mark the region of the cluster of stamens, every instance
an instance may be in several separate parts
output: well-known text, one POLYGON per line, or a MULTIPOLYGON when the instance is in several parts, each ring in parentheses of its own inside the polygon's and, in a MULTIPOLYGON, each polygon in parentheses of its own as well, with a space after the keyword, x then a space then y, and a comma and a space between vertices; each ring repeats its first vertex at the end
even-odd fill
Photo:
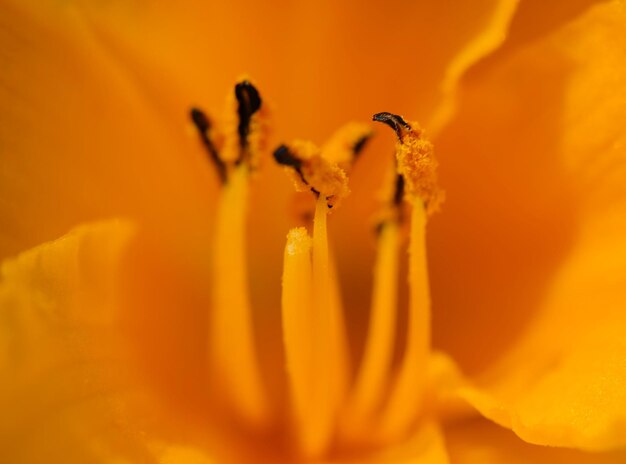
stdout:
MULTIPOLYGON (((286 373, 290 402, 290 426, 299 457, 327 456, 336 447, 388 442, 402 438, 411 430, 421 412, 420 393, 424 391, 430 351, 429 293, 425 252, 425 228, 427 216, 438 208, 442 196, 437 186, 432 144, 426 140, 420 126, 391 113, 378 113, 372 118, 391 127, 397 135, 395 167, 387 186, 383 210, 378 222, 378 256, 375 271, 369 334, 360 364, 352 376, 347 354, 348 332, 343 320, 343 310, 327 240, 326 218, 329 209, 338 205, 349 193, 348 176, 354 162, 373 132, 368 124, 352 123, 340 129, 321 148, 308 141, 297 140, 279 146, 273 153, 274 160, 285 168, 297 191, 312 192, 316 199, 312 236, 306 228, 294 228, 288 233, 284 259, 282 310, 286 373), (398 363, 393 362, 398 279, 398 252, 401 246, 400 225, 404 203, 411 207, 410 221, 409 276, 410 300, 404 354, 398 363)), ((276 422, 276 409, 269 405, 255 349, 254 334, 246 283, 245 220, 248 173, 256 168, 264 143, 266 126, 262 101, 258 91, 249 81, 242 81, 235 87, 233 119, 219 133, 205 113, 195 108, 191 110, 191 118, 223 184, 218 210, 213 262, 214 282, 211 316, 210 359, 223 395, 232 408, 246 423, 258 428, 276 422)))

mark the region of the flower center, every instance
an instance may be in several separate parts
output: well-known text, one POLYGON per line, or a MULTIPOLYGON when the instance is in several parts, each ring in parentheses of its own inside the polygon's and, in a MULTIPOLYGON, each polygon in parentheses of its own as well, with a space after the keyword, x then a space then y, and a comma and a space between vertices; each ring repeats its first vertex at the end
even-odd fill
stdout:
MULTIPOLYGON (((310 191, 316 198, 312 235, 303 226, 289 231, 285 248, 282 288, 282 324, 288 392, 289 428, 297 454, 307 458, 325 456, 333 446, 359 447, 384 444, 403 438, 414 427, 420 416, 430 348, 430 306, 425 244, 426 217, 437 209, 442 196, 437 187, 432 146, 416 123, 408 123, 399 116, 380 112, 373 119, 391 127, 397 135, 396 156, 388 180, 377 232, 377 254, 368 334, 363 355, 355 372, 351 372, 348 353, 348 339, 335 269, 329 252, 327 226, 328 213, 349 194, 348 175, 352 164, 372 132, 368 125, 352 123, 342 128, 321 148, 301 140, 282 145, 274 151, 274 159, 286 169, 297 191, 310 191), (406 208, 410 208, 409 259, 409 305, 405 347, 398 365, 393 363, 396 335, 401 227, 406 208)), ((247 288, 245 224, 249 175, 254 168, 265 138, 265 116, 258 91, 250 82, 244 81, 236 85, 235 98, 237 121, 232 121, 221 136, 217 133, 206 115, 198 109, 192 109, 191 117, 223 184, 218 206, 213 259, 213 279, 210 348, 210 367, 221 382, 223 401, 253 428, 265 427, 275 419, 277 407, 271 407, 263 383, 254 343, 255 336, 247 288)))

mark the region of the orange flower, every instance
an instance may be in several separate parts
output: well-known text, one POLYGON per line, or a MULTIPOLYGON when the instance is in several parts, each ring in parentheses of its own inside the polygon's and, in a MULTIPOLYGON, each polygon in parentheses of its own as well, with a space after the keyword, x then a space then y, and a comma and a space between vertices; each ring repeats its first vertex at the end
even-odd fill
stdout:
POLYGON ((444 3, 203 4, 192 0, 173 3, 6 0, 0 6, 0 108, 0 260, 0 457, 2 462, 159 462, 168 463, 261 462, 467 463, 480 462, 624 462, 626 441, 626 369, 623 212, 624 136, 620 123, 626 119, 626 12, 623 2, 486 2, 444 3), (386 113, 375 118, 397 130, 398 175, 384 179, 394 134, 381 129, 352 168, 352 149, 370 132, 369 126, 347 126, 320 148, 293 137, 321 140, 347 120, 366 121, 383 109, 420 119, 434 145, 416 124, 386 113), (295 216, 290 182, 268 156, 261 137, 269 125, 273 144, 287 143, 276 155, 302 190, 310 186, 318 197, 314 225, 295 216), (220 120, 219 99, 242 69, 254 74, 263 100, 259 106, 252 87, 241 81, 220 120), (425 241, 426 217, 440 199, 435 182, 433 144, 447 201, 428 220, 428 272, 425 241), (410 223, 408 267, 397 250, 404 249, 402 221, 410 223), (209 116, 194 111, 195 129, 188 114, 198 104, 209 116), (380 226, 374 235, 371 222, 377 209, 380 226), (374 195, 384 183, 381 208, 374 195), (219 153, 207 161, 211 143, 219 153))

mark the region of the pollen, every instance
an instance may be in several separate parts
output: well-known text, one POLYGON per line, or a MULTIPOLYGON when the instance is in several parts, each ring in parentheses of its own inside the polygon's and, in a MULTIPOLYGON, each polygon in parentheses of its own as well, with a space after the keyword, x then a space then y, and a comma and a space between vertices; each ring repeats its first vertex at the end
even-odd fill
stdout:
POLYGON ((429 215, 436 212, 443 200, 443 192, 439 189, 437 179, 437 170, 438 164, 434 156, 433 145, 425 136, 424 131, 417 122, 406 122, 402 117, 389 113, 377 113, 372 120, 384 123, 394 129, 397 135, 396 148, 397 173, 403 178, 405 192, 409 201, 419 200, 423 202, 429 215))
POLYGON ((211 160, 215 166, 218 176, 223 183, 227 182, 236 168, 243 165, 250 172, 256 171, 259 165, 260 155, 266 148, 266 143, 269 130, 269 112, 254 84, 248 78, 243 78, 235 85, 234 92, 227 95, 226 109, 222 118, 215 121, 199 108, 193 107, 190 112, 191 119, 211 160))
POLYGON ((321 149, 311 141, 298 140, 279 146, 274 153, 275 161, 284 166, 287 173, 293 181, 296 191, 300 192, 311 191, 327 200, 327 206, 331 208, 339 204, 350 192, 348 185, 348 174, 356 158, 373 132, 368 125, 360 123, 350 123, 338 130, 321 149))
POLYGON ((312 142, 296 140, 288 145, 282 145, 274 153, 275 160, 285 166, 285 170, 292 180, 296 191, 301 192, 310 191, 323 197, 327 202, 327 207, 333 207, 350 193, 347 173, 337 163, 333 162, 322 156, 322 151, 312 142))

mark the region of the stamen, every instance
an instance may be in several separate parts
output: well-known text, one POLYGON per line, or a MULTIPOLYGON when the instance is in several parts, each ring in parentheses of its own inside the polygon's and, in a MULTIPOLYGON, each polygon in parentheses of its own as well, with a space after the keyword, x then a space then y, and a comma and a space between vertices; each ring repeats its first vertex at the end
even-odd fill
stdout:
POLYGON ((310 419, 312 439, 311 455, 319 455, 328 447, 333 430, 333 424, 338 405, 333 380, 337 372, 337 341, 334 336, 333 324, 336 319, 333 314, 333 308, 332 304, 327 232, 327 218, 328 210, 325 198, 319 197, 316 204, 314 223, 313 242, 313 335, 315 343, 313 364, 314 374, 313 382, 314 392, 312 403, 316 405, 316 411, 310 419))
POLYGON ((224 161, 232 166, 237 166, 243 163, 248 165, 252 173, 257 167, 260 152, 264 149, 267 132, 267 109, 256 87, 247 79, 242 79, 235 87, 233 94, 229 96, 227 108, 227 118, 225 128, 225 138, 221 153, 221 157, 224 161))
POLYGON ((362 360, 352 394, 344 415, 343 427, 346 438, 352 439, 370 428, 372 418, 382 401, 390 371, 393 352, 397 309, 398 275, 399 229, 397 221, 386 221, 380 225, 378 237, 377 256, 374 271, 374 283, 372 303, 370 314, 369 330, 362 360))
POLYGON ((239 121, 238 128, 239 142, 241 149, 240 157, 237 162, 238 165, 246 155, 249 142, 248 138, 250 131, 250 127, 252 116, 260 109, 262 102, 259 92, 247 79, 235 85, 235 94, 238 104, 238 111, 239 121))
POLYGON ((443 199, 443 194, 438 188, 436 171, 437 163, 433 155, 433 146, 424 136, 424 132, 416 122, 409 123, 399 116, 385 112, 373 115, 373 120, 384 123, 394 129, 398 138, 396 145, 396 155, 398 172, 403 178, 409 201, 417 199, 425 203, 428 214, 437 211, 443 199))
POLYGON ((389 396, 389 401, 383 413, 381 420, 381 436, 387 439, 400 437, 413 423, 423 405, 418 399, 422 397, 430 348, 430 297, 426 256, 425 230, 427 213, 424 205, 420 202, 414 202, 411 216, 411 226, 409 250, 409 307, 406 348, 397 375, 389 396))
POLYGON ((248 293, 245 230, 245 220, 247 213, 248 179, 248 167, 244 164, 233 171, 228 183, 223 188, 219 202, 217 215, 213 262, 213 302, 211 314, 211 359, 223 386, 224 393, 230 397, 234 408, 252 424, 260 425, 266 421, 269 413, 267 400, 260 375, 252 326, 250 302, 248 293))
POLYGON ((402 141, 403 130, 409 130, 412 128, 410 126, 401 116, 386 112, 382 112, 374 115, 373 118, 374 121, 381 122, 387 125, 393 129, 398 137, 399 140, 402 141))
POLYGON ((382 197, 384 202, 377 228, 377 255, 374 270, 373 290, 368 332, 362 360, 350 398, 344 414, 342 425, 343 436, 350 442, 371 432, 373 419, 381 404, 388 387, 388 380, 391 368, 396 328, 398 292, 398 276, 399 268, 398 257, 400 238, 401 204, 404 187, 403 177, 395 172, 395 162, 386 180, 382 197))
POLYGON ((269 418, 269 407, 261 378, 252 325, 252 313, 248 293, 245 226, 247 213, 249 172, 253 169, 252 156, 258 152, 264 132, 259 125, 259 114, 261 100, 257 90, 246 80, 236 85, 235 92, 239 105, 237 113, 241 124, 237 132, 228 131, 217 140, 224 140, 218 150, 209 134, 213 131, 208 117, 198 108, 191 109, 191 118, 199 132, 202 140, 216 166, 223 185, 217 207, 216 230, 214 240, 212 263, 213 280, 209 343, 210 361, 216 372, 216 383, 233 408, 251 425, 264 425, 269 418), (240 147, 236 152, 246 154, 232 158, 232 146, 240 147))
POLYGON ((401 174, 396 174, 396 178, 393 201, 394 205, 399 206, 403 200, 404 194, 405 185, 404 178, 401 174))
POLYGON ((328 210, 325 200, 319 196, 316 205, 313 240, 303 227, 294 229, 288 233, 284 262, 282 308, 285 347, 292 404, 292 413, 302 454, 311 458, 320 456, 329 447, 334 428, 338 406, 343 399, 346 375, 344 334, 341 317, 337 312, 340 308, 329 261, 326 224, 328 210))
POLYGON ((320 456, 329 446, 335 427, 340 405, 344 402, 349 376, 349 360, 342 306, 336 272, 330 259, 327 232, 327 211, 349 192, 346 171, 372 131, 367 126, 354 124, 341 129, 321 150, 311 142, 297 141, 278 147, 274 153, 275 160, 286 168, 298 191, 312 191, 317 197, 313 228, 311 285, 293 283, 293 276, 298 275, 305 279, 309 272, 306 263, 289 255, 297 238, 305 232, 292 231, 288 238, 285 258, 284 291, 289 293, 283 296, 284 328, 293 328, 295 318, 289 314, 295 310, 310 314, 297 316, 299 321, 309 321, 300 335, 300 341, 295 341, 292 334, 285 334, 285 347, 288 361, 306 358, 305 350, 310 350, 310 372, 299 369, 290 369, 290 383, 296 419, 300 432, 300 440, 303 454, 310 457, 320 456), (296 288, 303 292, 302 298, 309 298, 309 302, 294 309, 294 293, 296 288), (300 263, 298 272, 293 269, 296 262, 300 263))
POLYGON ((327 159, 316 145, 307 141, 297 140, 288 145, 282 145, 274 151, 275 160, 286 167, 287 172, 293 180, 296 191, 311 191, 323 197, 327 203, 327 207, 331 208, 337 204, 349 194, 347 173, 337 163, 327 159))
POLYGON ((399 175, 397 179, 395 201, 399 203, 403 189, 412 207, 409 253, 409 306, 407 340, 405 351, 385 409, 381 418, 381 435, 387 439, 400 437, 411 426, 422 406, 418 400, 420 393, 424 386, 425 374, 430 348, 430 301, 426 252, 426 228, 427 216, 435 210, 441 200, 441 194, 436 183, 436 163, 433 157, 432 144, 423 138, 423 132, 416 123, 409 124, 400 117, 389 113, 380 113, 374 116, 374 120, 382 122, 393 128, 398 137, 396 148, 397 169, 399 175))
POLYGON ((347 348, 341 336, 344 329, 343 320, 337 320, 341 315, 341 307, 333 269, 329 268, 329 305, 321 311, 314 308, 314 301, 321 305, 313 279, 312 260, 313 241, 303 227, 292 230, 288 233, 284 261, 282 307, 284 338, 289 386, 292 400, 292 412, 297 437, 303 454, 312 457, 320 454, 327 445, 334 420, 333 406, 342 402, 347 382, 347 348))
POLYGON ((197 108, 192 108, 190 111, 190 115, 193 122, 199 133, 201 140, 217 170, 218 176, 222 184, 225 183, 227 179, 226 174, 226 166, 222 160, 220 159, 218 151, 210 137, 211 124, 206 114, 201 110, 197 108))

